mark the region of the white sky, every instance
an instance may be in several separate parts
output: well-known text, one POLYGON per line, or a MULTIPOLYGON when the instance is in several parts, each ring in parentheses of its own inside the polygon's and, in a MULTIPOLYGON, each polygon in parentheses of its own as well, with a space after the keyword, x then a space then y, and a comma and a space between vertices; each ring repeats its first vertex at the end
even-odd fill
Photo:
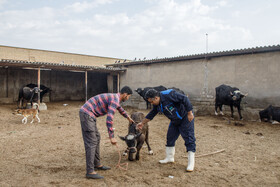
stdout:
POLYGON ((280 44, 280 26, 279 22, 280 14, 280 0, 259 1, 255 0, 88 0, 84 1, 68 0, 0 0, 0 45, 57 51, 83 54, 127 59, 160 58, 206 53, 206 33, 208 33, 208 52, 212 52, 261 46, 276 45, 280 44))

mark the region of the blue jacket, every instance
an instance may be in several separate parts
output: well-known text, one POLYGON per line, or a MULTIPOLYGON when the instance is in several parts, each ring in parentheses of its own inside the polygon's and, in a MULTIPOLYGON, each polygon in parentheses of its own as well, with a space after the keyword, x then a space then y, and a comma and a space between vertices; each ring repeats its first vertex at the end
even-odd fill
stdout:
POLYGON ((160 101, 159 105, 153 105, 153 108, 146 117, 147 119, 151 120, 156 116, 158 112, 162 112, 165 116, 171 120, 171 123, 175 124, 179 124, 183 118, 187 115, 187 113, 193 109, 192 105, 189 100, 188 97, 171 89, 160 92, 160 101))

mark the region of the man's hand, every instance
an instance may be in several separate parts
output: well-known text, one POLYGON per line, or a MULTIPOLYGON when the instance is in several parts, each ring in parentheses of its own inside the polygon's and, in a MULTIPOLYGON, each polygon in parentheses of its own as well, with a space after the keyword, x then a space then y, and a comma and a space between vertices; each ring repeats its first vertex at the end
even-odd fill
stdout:
POLYGON ((130 119, 132 118, 128 116, 128 118, 127 118, 130 124, 135 123, 134 120, 130 119))
POLYGON ((192 111, 190 111, 188 112, 188 116, 187 116, 190 123, 194 118, 194 116, 192 111))
POLYGON ((141 130, 142 129, 144 125, 143 122, 141 122, 137 124, 136 129, 140 129, 141 130))
POLYGON ((150 121, 152 121, 146 118, 143 118, 145 119, 141 122, 137 124, 136 128, 141 130, 145 124, 149 122, 150 121))
POLYGON ((117 144, 117 140, 114 138, 110 138, 111 143, 112 145, 116 145, 117 144))

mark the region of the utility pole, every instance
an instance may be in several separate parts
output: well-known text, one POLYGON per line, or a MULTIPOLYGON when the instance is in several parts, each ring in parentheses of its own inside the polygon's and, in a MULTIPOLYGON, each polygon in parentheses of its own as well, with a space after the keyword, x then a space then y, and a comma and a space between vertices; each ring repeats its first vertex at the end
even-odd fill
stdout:
POLYGON ((208 52, 208 33, 206 33, 206 55, 208 52))

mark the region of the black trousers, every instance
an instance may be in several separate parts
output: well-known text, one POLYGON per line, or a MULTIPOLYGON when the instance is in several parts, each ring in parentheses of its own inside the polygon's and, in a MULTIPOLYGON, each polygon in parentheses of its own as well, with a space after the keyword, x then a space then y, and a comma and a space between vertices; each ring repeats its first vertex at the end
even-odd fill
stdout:
POLYGON ((87 173, 90 173, 94 171, 94 167, 100 166, 101 165, 100 160, 100 134, 97 128, 96 124, 96 120, 87 114, 83 112, 80 111, 79 113, 81 126, 82 130, 82 134, 84 142, 85 149, 86 155, 86 167, 87 173))

